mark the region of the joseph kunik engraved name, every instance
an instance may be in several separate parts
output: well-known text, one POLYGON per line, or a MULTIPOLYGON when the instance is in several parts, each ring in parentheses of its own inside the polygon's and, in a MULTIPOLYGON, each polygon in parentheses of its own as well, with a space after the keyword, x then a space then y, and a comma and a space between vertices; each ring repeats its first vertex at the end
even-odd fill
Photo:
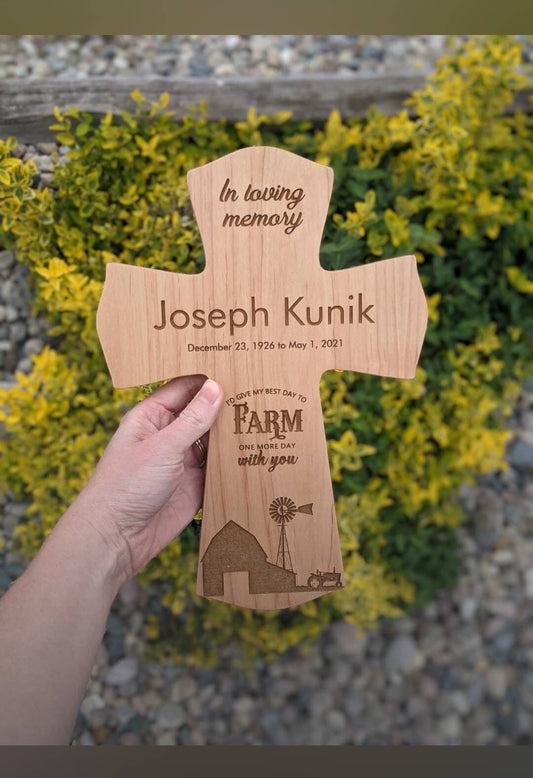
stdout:
POLYGON ((248 307, 239 307, 226 309, 214 308, 207 310, 199 308, 190 311, 180 308, 172 309, 164 298, 160 302, 160 321, 152 326, 157 330, 163 330, 168 326, 178 330, 184 330, 188 328, 201 329, 208 327, 216 329, 229 328, 230 335, 243 328, 261 326, 268 327, 271 319, 281 320, 286 327, 297 325, 306 326, 333 325, 376 324, 371 314, 374 304, 365 305, 362 293, 358 293, 356 298, 354 294, 348 295, 346 304, 322 305, 314 306, 306 305, 304 296, 292 297, 284 296, 282 305, 274 312, 274 318, 269 309, 257 305, 255 296, 251 297, 248 307))

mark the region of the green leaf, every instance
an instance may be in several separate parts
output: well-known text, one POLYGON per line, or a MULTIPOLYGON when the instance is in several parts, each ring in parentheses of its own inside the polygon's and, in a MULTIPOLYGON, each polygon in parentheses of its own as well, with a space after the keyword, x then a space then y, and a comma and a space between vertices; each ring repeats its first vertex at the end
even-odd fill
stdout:
POLYGON ((56 135, 57 140, 62 144, 68 146, 73 146, 75 143, 75 138, 71 133, 61 132, 56 135))
POLYGON ((82 123, 81 123, 76 126, 75 133, 76 137, 81 138, 85 136, 90 130, 92 126, 88 123, 84 122, 82 123))

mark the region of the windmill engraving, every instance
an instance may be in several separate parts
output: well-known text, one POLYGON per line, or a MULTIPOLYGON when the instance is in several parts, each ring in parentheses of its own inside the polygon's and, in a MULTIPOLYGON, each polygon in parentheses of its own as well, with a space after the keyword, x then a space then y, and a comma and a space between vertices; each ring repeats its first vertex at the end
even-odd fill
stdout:
POLYGON ((271 519, 281 526, 280 538, 276 560, 276 565, 290 571, 294 572, 286 532, 286 525, 294 518, 297 513, 311 515, 313 515, 313 504, 311 503, 298 506, 288 497, 280 497, 273 500, 269 507, 269 512, 271 519))
POLYGON ((297 573, 294 569, 286 530, 287 524, 293 520, 298 513, 313 516, 313 503, 298 505, 288 497, 278 497, 271 502, 268 509, 270 517, 280 528, 280 535, 275 564, 268 560, 268 554, 253 534, 233 520, 228 521, 211 540, 207 549, 201 560, 204 589, 208 596, 217 597, 224 596, 225 574, 248 572, 248 591, 251 595, 270 593, 316 591, 323 591, 342 587, 341 573, 335 571, 322 571, 318 569, 307 576, 306 584, 297 584, 297 573))

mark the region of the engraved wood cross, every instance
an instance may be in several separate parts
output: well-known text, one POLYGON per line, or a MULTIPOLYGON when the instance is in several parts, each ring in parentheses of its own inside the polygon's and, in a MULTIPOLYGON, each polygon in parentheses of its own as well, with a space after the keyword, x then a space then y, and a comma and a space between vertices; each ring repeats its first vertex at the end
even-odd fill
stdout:
POLYGON ((427 324, 427 307, 413 255, 400 257, 340 271, 326 271, 319 266, 319 248, 332 188, 333 170, 278 148, 263 147, 241 149, 188 173, 188 187, 205 248, 206 264, 202 274, 189 275, 110 263, 97 317, 98 332, 115 387, 129 387, 193 373, 203 373, 223 384, 226 402, 210 434, 197 586, 197 593, 241 606, 264 609, 283 608, 300 604, 343 585, 342 563, 318 387, 321 374, 328 369, 345 369, 398 378, 413 378, 427 324))

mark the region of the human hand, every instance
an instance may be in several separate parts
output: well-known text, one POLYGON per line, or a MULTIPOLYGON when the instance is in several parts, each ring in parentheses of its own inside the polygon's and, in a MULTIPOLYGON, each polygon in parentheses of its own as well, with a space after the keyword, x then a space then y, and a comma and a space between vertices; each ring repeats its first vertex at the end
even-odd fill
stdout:
POLYGON ((179 534, 194 517, 202 502, 205 472, 200 465, 200 454, 193 442, 200 438, 207 446, 207 434, 222 405, 223 393, 219 384, 199 376, 188 376, 170 381, 141 402, 125 415, 98 464, 92 477, 74 504, 82 508, 81 514, 117 553, 120 574, 124 579, 132 576, 179 534))

